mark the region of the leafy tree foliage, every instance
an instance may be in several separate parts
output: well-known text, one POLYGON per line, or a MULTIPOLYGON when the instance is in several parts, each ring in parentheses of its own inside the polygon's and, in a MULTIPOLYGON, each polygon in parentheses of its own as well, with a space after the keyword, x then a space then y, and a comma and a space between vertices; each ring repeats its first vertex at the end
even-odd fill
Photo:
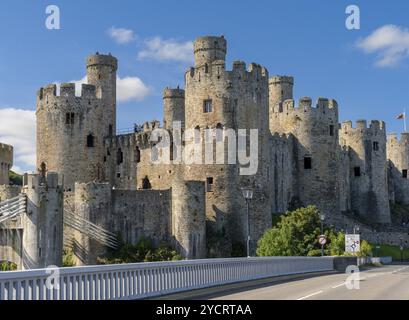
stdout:
MULTIPOLYGON (((282 216, 280 221, 272 229, 268 230, 258 243, 257 256, 321 256, 321 249, 317 239, 321 232, 321 223, 319 217, 319 210, 314 206, 308 206, 310 207, 297 209, 282 216)), ((343 255, 345 250, 344 243, 345 235, 337 232, 331 228, 327 228, 324 232, 328 239, 328 243, 325 247, 325 255, 343 255)))

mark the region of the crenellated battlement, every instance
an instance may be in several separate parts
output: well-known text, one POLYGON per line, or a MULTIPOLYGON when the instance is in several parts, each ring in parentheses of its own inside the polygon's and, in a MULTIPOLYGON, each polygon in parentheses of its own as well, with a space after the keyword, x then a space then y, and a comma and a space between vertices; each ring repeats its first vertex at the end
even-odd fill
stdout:
POLYGON ((234 61, 231 70, 226 70, 226 64, 224 60, 215 60, 210 63, 197 67, 193 67, 184 75, 187 82, 200 82, 208 80, 212 81, 216 83, 221 83, 225 82, 226 87, 231 89, 239 83, 244 83, 250 81, 265 83, 261 80, 268 81, 269 75, 267 68, 257 63, 250 63, 247 67, 245 62, 241 61, 234 61))
POLYGON ((8 167, 11 167, 13 164, 13 146, 7 144, 1 143, 0 144, 0 164, 6 165, 7 163, 8 167))
POLYGON ((40 173, 27 173, 23 175, 23 185, 25 189, 39 189, 40 187, 45 188, 46 186, 46 190, 53 189, 57 189, 62 190, 62 185, 59 180, 59 176, 58 173, 52 172, 47 172, 43 178, 40 173))
POLYGON ((387 140, 388 146, 392 147, 397 146, 405 145, 405 146, 409 144, 409 133, 407 132, 402 132, 399 140, 397 133, 391 133, 387 134, 387 140))
POLYGON ((57 95, 57 84, 51 84, 41 88, 37 93, 38 100, 41 101, 46 100, 50 98, 75 98, 82 99, 80 98, 87 99, 99 99, 101 98, 99 94, 97 94, 97 89, 94 85, 84 84, 81 85, 81 94, 78 96, 76 96, 76 83, 62 83, 60 86, 60 91, 57 95))
POLYGON ((341 129, 344 134, 348 134, 350 132, 362 131, 363 133, 366 132, 375 134, 379 132, 380 132, 385 135, 386 130, 386 126, 384 121, 375 120, 371 120, 368 127, 368 124, 366 120, 357 120, 354 128, 352 121, 344 121, 341 125, 341 129))
POLYGON ((155 120, 155 121, 146 122, 140 127, 143 129, 142 131, 124 134, 108 137, 105 138, 105 145, 111 148, 114 147, 125 146, 136 145, 143 149, 144 148, 149 148, 152 146, 150 140, 151 134, 154 129, 160 128, 160 122, 155 120))
POLYGON ((116 58, 111 55, 112 54, 105 55, 99 54, 98 51, 95 55, 91 55, 87 57, 87 68, 97 66, 105 66, 112 67, 113 71, 117 71, 118 66, 118 62, 116 58))
POLYGON ((179 88, 168 88, 168 87, 164 89, 163 95, 163 99, 168 99, 179 98, 184 99, 185 97, 185 90, 179 88))
POLYGON ((7 144, 1 143, 0 144, 0 152, 8 153, 12 153, 13 151, 13 146, 7 144))
POLYGON ((338 103, 333 99, 322 98, 322 97, 318 98, 314 106, 310 97, 303 97, 298 100, 298 105, 295 105, 295 99, 288 99, 281 103, 276 105, 273 109, 273 113, 288 113, 292 111, 314 112, 318 112, 325 113, 326 111, 333 112, 338 112, 338 103))
POLYGON ((294 77, 290 76, 283 76, 278 75, 270 77, 269 82, 270 85, 276 85, 285 83, 290 85, 294 85, 294 77))

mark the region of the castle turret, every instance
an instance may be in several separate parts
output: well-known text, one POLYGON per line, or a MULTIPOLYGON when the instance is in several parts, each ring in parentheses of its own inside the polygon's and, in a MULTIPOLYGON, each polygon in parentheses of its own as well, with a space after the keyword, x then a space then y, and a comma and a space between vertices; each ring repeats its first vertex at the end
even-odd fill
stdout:
POLYGON ((274 76, 269 79, 269 104, 270 114, 274 113, 274 107, 282 107, 281 105, 284 101, 289 99, 293 99, 293 94, 294 78, 289 76, 274 76))
POLYGON ((220 60, 224 61, 226 56, 227 48, 227 43, 223 36, 218 37, 214 36, 205 36, 197 38, 194 44, 195 67, 200 67, 205 65, 210 64, 214 61, 220 60))
POLYGON ((349 147, 351 208, 355 213, 372 221, 380 223, 390 223, 391 219, 388 195, 387 180, 386 134, 385 123, 381 121, 371 121, 369 128, 365 120, 358 120, 354 129, 351 121, 347 121, 342 124, 340 132, 340 139, 341 145, 349 147))
POLYGON ((45 268, 51 266, 62 266, 63 232, 63 188, 59 183, 57 174, 49 172, 45 176, 38 174, 26 174, 24 177, 24 185, 23 192, 27 197, 27 210, 22 218, 23 236, 22 245, 23 249, 22 252, 23 269, 32 269, 45 268))
POLYGON ((269 214, 269 185, 267 180, 268 134, 268 71, 260 65, 253 63, 247 68, 243 61, 235 61, 231 70, 226 70, 225 59, 227 44, 223 37, 200 37, 195 42, 195 67, 190 69, 185 75, 185 130, 196 129, 201 132, 185 143, 185 156, 190 154, 190 146, 199 146, 198 155, 199 164, 195 159, 193 164, 186 167, 186 180, 206 181, 206 213, 209 227, 208 234, 213 247, 209 249, 211 256, 229 256, 233 250, 245 247, 247 224, 244 201, 239 187, 251 185, 255 188, 255 198, 252 202, 251 233, 254 244, 271 224, 271 214, 269 214), (247 173, 237 162, 237 151, 230 146, 237 145, 238 129, 246 130, 245 134, 250 135, 250 129, 255 129, 258 145, 253 152, 256 158, 254 171, 247 173), (228 151, 233 152, 232 156, 228 157, 228 151))
POLYGON ((338 161, 338 106, 336 101, 323 98, 319 98, 313 107, 312 99, 308 97, 300 98, 298 105, 292 99, 286 100, 281 104, 275 105, 270 116, 270 130, 275 133, 290 134, 294 136, 293 158, 295 162, 295 167, 293 173, 293 192, 292 201, 299 201, 304 205, 315 205, 328 216, 334 215, 339 212, 338 161))
POLYGON ((116 72, 118 67, 117 59, 111 55, 102 55, 97 53, 97 54, 88 56, 87 61, 87 80, 88 84, 95 86, 97 90, 97 96, 102 99, 104 111, 105 123, 101 124, 105 126, 102 131, 105 136, 113 135, 116 134, 116 86, 117 76, 116 72))
POLYGON ((9 172, 13 164, 13 148, 12 146, 0 143, 0 186, 3 185, 8 185, 9 183, 9 172))
POLYGON ((409 137, 409 133, 403 132, 399 140, 396 134, 389 134, 387 137, 387 157, 389 161, 389 173, 391 185, 392 190, 394 194, 394 201, 403 204, 409 204, 409 137))
POLYGON ((184 128, 185 122, 185 90, 177 88, 176 89, 166 88, 163 93, 164 107, 164 127, 169 130, 172 130, 173 126, 173 122, 181 122, 181 128, 184 128))
POLYGON ((57 85, 49 85, 39 90, 37 97, 37 168, 44 166, 49 171, 57 172, 63 177, 66 190, 73 191, 75 182, 104 181, 105 177, 104 163, 106 159, 106 151, 103 143, 105 137, 115 134, 116 86, 116 71, 117 65, 115 57, 102 55, 89 56, 87 62, 87 75, 89 84, 83 84, 80 97, 75 95, 75 83, 65 83, 61 84, 60 94, 57 94, 57 85))

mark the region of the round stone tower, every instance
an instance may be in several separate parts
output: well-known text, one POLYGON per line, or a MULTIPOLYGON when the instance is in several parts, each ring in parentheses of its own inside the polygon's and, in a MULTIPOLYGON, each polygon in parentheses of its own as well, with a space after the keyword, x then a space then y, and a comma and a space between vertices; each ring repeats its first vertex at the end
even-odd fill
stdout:
POLYGON ((389 161, 389 175, 391 179, 394 196, 396 202, 403 204, 409 204, 409 137, 409 133, 403 132, 399 141, 397 134, 389 134, 387 137, 387 157, 389 161))
POLYGON ((294 78, 290 76, 277 76, 270 77, 269 82, 269 102, 270 114, 273 113, 273 110, 276 105, 281 104, 286 100, 293 99, 293 94, 294 78))
POLYGON ((223 36, 218 37, 216 36, 203 36, 205 37, 200 37, 196 39, 194 43, 194 47, 195 67, 200 67, 205 65, 210 64, 214 61, 220 60, 224 61, 226 56, 227 48, 227 43, 223 36))
POLYGON ((75 182, 87 182, 95 180, 100 181, 105 179, 104 161, 106 161, 106 151, 103 143, 105 137, 115 134, 116 86, 116 59, 111 56, 97 55, 89 56, 87 60, 87 75, 89 84, 83 84, 81 95, 76 97, 74 83, 61 84, 60 92, 58 95, 56 85, 50 85, 40 89, 37 96, 37 168, 44 167, 49 171, 57 172, 64 180, 64 186, 66 190, 73 191, 75 182))
POLYGON ((177 88, 176 89, 166 88, 163 93, 164 107, 164 125, 165 129, 172 130, 173 126, 173 122, 181 122, 181 128, 184 128, 185 122, 185 90, 177 88))
POLYGON ((13 148, 12 146, 0 143, 0 185, 8 185, 9 183, 9 172, 13 164, 13 148))
POLYGON ((295 106, 294 100, 285 100, 281 105, 276 104, 270 115, 270 131, 284 134, 292 134, 294 138, 293 158, 295 162, 295 171, 293 179, 293 185, 294 191, 293 200, 299 200, 304 205, 315 205, 329 217, 339 212, 338 162, 339 147, 338 136, 338 106, 336 101, 323 98, 319 98, 315 106, 312 106, 312 98, 304 97, 299 100, 299 105, 295 106))
POLYGON ((385 123, 380 121, 372 121, 368 128, 366 120, 358 120, 356 124, 356 128, 352 128, 352 121, 347 121, 342 124, 340 132, 340 139, 341 145, 349 147, 350 169, 351 208, 355 213, 372 221, 380 223, 390 223, 390 211, 388 195, 387 172, 386 141, 386 134, 385 123))
POLYGON ((266 69, 256 64, 250 64, 248 71, 244 62, 234 61, 232 70, 228 71, 225 66, 226 40, 222 37, 200 37, 195 42, 195 66, 185 74, 185 141, 185 157, 195 154, 195 160, 186 167, 186 180, 206 181, 206 207, 208 243, 211 256, 227 256, 245 246, 247 223, 245 211, 245 203, 239 187, 254 186, 255 190, 250 227, 253 245, 271 224, 271 215, 268 211, 269 194, 268 190, 267 175, 268 136, 268 73, 266 69), (253 153, 255 160, 251 163, 256 167, 249 173, 242 169, 249 166, 239 164, 236 147, 240 128, 241 135, 248 138, 253 128, 258 144, 254 142, 255 149, 253 153), (193 129, 197 129, 197 133, 189 134, 193 129), (192 147, 199 147, 193 151, 192 147))
POLYGON ((94 55, 90 55, 87 59, 87 80, 88 84, 95 86, 97 91, 97 97, 102 100, 104 111, 103 115, 105 128, 102 129, 106 136, 116 135, 116 87, 118 63, 116 58, 111 55, 102 55, 98 53, 94 55))

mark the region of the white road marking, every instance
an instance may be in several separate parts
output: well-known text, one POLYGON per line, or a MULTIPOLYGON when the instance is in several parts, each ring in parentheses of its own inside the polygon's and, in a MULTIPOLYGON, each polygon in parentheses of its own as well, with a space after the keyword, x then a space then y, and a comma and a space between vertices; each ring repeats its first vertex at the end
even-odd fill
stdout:
POLYGON ((300 301, 298 300, 303 300, 319 294, 323 293, 322 289, 321 291, 316 292, 306 296, 302 297, 296 300, 300 301))
POLYGON ((332 289, 335 289, 342 286, 346 285, 346 282, 344 282, 340 284, 332 287, 332 289))

